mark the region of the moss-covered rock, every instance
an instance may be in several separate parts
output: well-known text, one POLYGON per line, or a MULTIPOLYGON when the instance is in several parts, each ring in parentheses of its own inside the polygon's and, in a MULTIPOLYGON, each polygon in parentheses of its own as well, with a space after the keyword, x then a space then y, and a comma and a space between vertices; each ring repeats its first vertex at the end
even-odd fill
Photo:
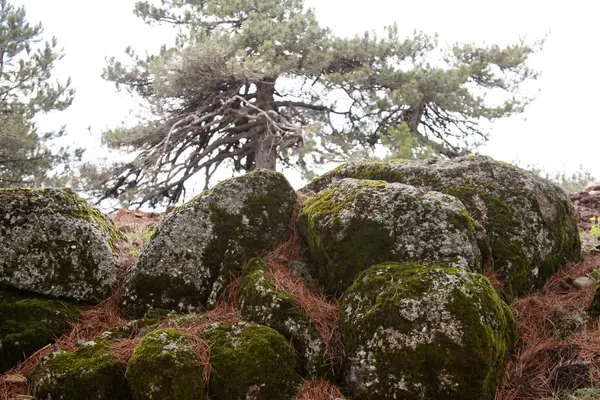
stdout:
POLYGON ((389 163, 354 163, 346 164, 316 179, 300 191, 308 193, 320 192, 333 182, 346 178, 381 180, 389 182, 399 182, 442 192, 460 198, 477 223, 478 243, 485 262, 491 255, 496 269, 501 269, 507 291, 511 297, 527 293, 533 289, 541 287, 548 277, 571 261, 581 259, 581 241, 573 206, 562 189, 549 181, 506 163, 498 162, 486 156, 465 156, 454 160, 432 159, 424 161, 411 161, 401 160, 389 163))
POLYGON ((301 359, 304 374, 314 376, 325 376, 330 375, 334 372, 332 363, 329 359, 326 345, 321 337, 317 328, 313 325, 308 317, 302 310, 296 300, 289 294, 277 289, 270 276, 268 267, 263 259, 256 258, 249 261, 240 285, 238 307, 242 317, 246 320, 273 328, 291 342, 301 359))
POLYGON ((423 261, 452 260, 456 266, 479 271, 481 267, 481 257, 475 235, 475 224, 462 203, 454 197, 398 183, 352 179, 342 179, 333 183, 303 203, 297 219, 298 228, 309 247, 311 256, 317 268, 317 277, 323 287, 331 294, 340 295, 351 284, 358 273, 377 263, 387 261, 423 261))
POLYGON ((487 279, 479 274, 442 265, 426 265, 414 263, 400 264, 388 263, 374 266, 360 274, 347 292, 342 302, 341 325, 347 356, 344 366, 344 379, 354 399, 456 399, 491 400, 502 378, 505 365, 511 355, 516 337, 515 321, 509 308, 498 296, 487 279))
POLYGON ((118 263, 116 244, 120 237, 111 220, 92 207, 75 193, 67 189, 0 189, 0 243, 11 243, 7 246, 0 246, 0 284, 6 287, 44 295, 81 301, 94 302, 106 298, 117 281, 118 263))
POLYGON ((28 378, 31 391, 36 398, 59 400, 118 400, 131 398, 130 391, 125 378, 125 366, 116 359, 110 352, 110 341, 103 339, 85 343, 74 351, 60 351, 51 353, 45 357, 28 378))
POLYGON ((224 181, 178 208, 162 220, 155 230, 148 245, 141 255, 126 283, 123 309, 127 314, 141 316, 149 309, 160 308, 181 311, 191 311, 205 308, 213 305, 231 277, 240 273, 243 263, 251 258, 276 247, 278 243, 287 239, 291 232, 289 226, 296 200, 296 194, 283 175, 274 171, 259 170, 224 181))
POLYGON ((292 397, 301 381, 301 377, 298 373, 298 358, 284 337, 269 327, 245 322, 239 322, 234 324, 216 323, 209 325, 200 333, 200 337, 209 343, 211 352, 210 359, 212 369, 209 386, 209 395, 213 398, 219 400, 287 400, 292 397))
POLYGON ((204 390, 203 367, 199 363, 194 350, 182 332, 174 329, 158 329, 145 336, 137 346, 127 366, 126 377, 129 383, 134 400, 156 399, 161 400, 195 400, 204 398, 204 390))
POLYGON ((593 298, 592 302, 588 311, 589 311, 590 316, 595 317, 600 317, 600 282, 596 287, 593 298))
POLYGON ((52 342, 70 328, 71 324, 80 314, 80 310, 75 306, 62 301, 56 301, 45 299, 24 299, 20 300, 0 300, 0 373, 11 368, 39 349, 52 342))
POLYGON ((583 330, 586 328, 588 316, 586 312, 577 308, 578 307, 569 307, 561 308, 556 310, 550 315, 548 317, 553 327, 553 331, 559 338, 564 339, 575 333, 583 330))

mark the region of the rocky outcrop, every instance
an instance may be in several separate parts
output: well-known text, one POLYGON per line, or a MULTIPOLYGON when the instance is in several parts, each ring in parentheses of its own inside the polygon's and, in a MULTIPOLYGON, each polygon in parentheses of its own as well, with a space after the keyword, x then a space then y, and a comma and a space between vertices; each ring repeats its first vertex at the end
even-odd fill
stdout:
MULTIPOLYGON (((74 318, 90 318, 107 330, 90 342, 62 345, 46 356, 27 378, 33 394, 39 398, 68 399, 153 399, 290 400, 316 376, 340 383, 345 395, 355 400, 398 399, 493 399, 515 345, 515 319, 483 273, 483 265, 492 262, 505 283, 509 298, 530 292, 567 263, 580 257, 581 243, 572 206, 562 190, 541 178, 485 157, 465 157, 455 160, 441 160, 348 164, 326 174, 302 190, 306 200, 298 206, 296 193, 280 173, 260 170, 227 180, 168 213, 156 226, 140 222, 136 213, 119 213, 113 218, 130 220, 129 236, 138 235, 141 255, 119 289, 121 312, 138 320, 106 329, 98 316, 108 311, 107 320, 123 322, 110 309, 78 315, 80 308, 51 299, 38 299, 40 294, 89 301, 107 296, 116 281, 116 231, 107 219, 67 190, 0 190, 0 236, 17 244, 0 248, 0 290, 28 297, 24 300, 0 296, 0 357, 7 369, 19 361, 3 350, 5 343, 29 353, 53 341, 74 318)), ((553 314, 557 337, 566 337, 584 328, 584 315, 553 314)), ((572 280, 572 289, 596 284, 582 278, 572 280)), ((600 314, 598 293, 590 314, 600 314)))
POLYGON ((258 170, 237 178, 224 181, 178 208, 162 220, 155 229, 150 240, 126 282, 122 310, 128 315, 139 316, 154 308, 182 311, 202 310, 213 306, 231 277, 239 274, 244 263, 251 258, 276 247, 278 243, 287 239, 291 232, 289 226, 296 201, 295 192, 282 174, 270 171, 258 170))
POLYGON ((343 379, 355 399, 455 399, 492 400, 504 373, 504 367, 512 352, 516 336, 515 322, 510 310, 494 291, 489 282, 481 275, 441 264, 424 265, 420 263, 398 264, 388 263, 374 266, 361 273, 346 293, 342 303, 341 325, 346 349, 346 360, 343 379))
POLYGON ((118 268, 118 261, 116 244, 120 236, 111 221, 69 189, 0 189, 0 284, 4 288, 77 301, 97 302, 108 297, 117 282, 118 268))
POLYGON ((481 255, 476 242, 474 221, 460 201, 454 197, 398 183, 389 183, 382 180, 340 179, 327 186, 304 202, 298 216, 297 225, 310 250, 310 255, 317 268, 316 274, 321 284, 329 293, 338 296, 352 283, 357 274, 375 264, 386 261, 446 261, 459 268, 481 271, 481 255))
POLYGON ((529 292, 533 289, 541 287, 548 277, 571 261, 581 259, 581 241, 573 207, 564 191, 551 182, 506 163, 497 162, 486 156, 467 156, 452 160, 432 159, 425 161, 411 161, 401 160, 388 163, 354 163, 346 164, 316 179, 301 191, 309 194, 327 191, 330 185, 347 178, 396 182, 437 191, 453 196, 460 200, 477 223, 478 244, 484 261, 493 260, 494 267, 502 273, 508 296, 518 296, 529 292))

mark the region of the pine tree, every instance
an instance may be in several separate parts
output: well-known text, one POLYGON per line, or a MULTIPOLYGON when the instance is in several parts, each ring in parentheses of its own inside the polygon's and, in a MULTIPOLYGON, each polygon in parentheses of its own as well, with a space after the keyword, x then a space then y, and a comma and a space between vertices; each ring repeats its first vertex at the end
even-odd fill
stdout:
POLYGON ((15 8, 5 0, 0 1, 0 187, 36 186, 55 183, 58 175, 51 171, 60 164, 65 166, 71 156, 81 156, 80 149, 73 154, 64 148, 53 151, 46 145, 48 141, 64 134, 64 128, 54 132, 39 132, 34 122, 35 115, 56 110, 64 110, 71 104, 74 92, 70 87, 70 80, 63 84, 51 82, 51 73, 56 61, 62 58, 62 52, 57 49, 57 42, 54 37, 50 43, 40 43, 43 31, 41 23, 32 27, 27 21, 24 7, 15 8))
POLYGON ((488 139, 478 123, 481 119, 492 120, 522 112, 531 99, 516 94, 521 84, 538 76, 526 64, 528 57, 540 49, 541 43, 482 47, 469 44, 457 44, 447 48, 440 47, 436 38, 419 32, 406 39, 399 38, 397 26, 388 27, 382 37, 370 32, 351 38, 340 38, 319 24, 313 10, 305 8, 302 0, 162 0, 137 2, 134 12, 148 24, 170 24, 179 28, 175 46, 163 46, 158 54, 142 57, 128 47, 129 63, 110 58, 103 77, 140 97, 146 105, 149 117, 132 128, 120 127, 104 132, 104 141, 111 148, 137 153, 133 161, 115 165, 106 172, 97 192, 100 199, 135 195, 132 204, 157 204, 178 202, 184 192, 187 181, 203 171, 206 186, 217 169, 225 165, 238 172, 261 168, 276 169, 277 162, 309 172, 314 165, 329 161, 340 161, 363 154, 377 144, 417 148, 417 153, 430 151, 450 157, 462 154, 475 142, 488 139), (489 89, 505 92, 495 104, 490 104, 483 96, 489 89))

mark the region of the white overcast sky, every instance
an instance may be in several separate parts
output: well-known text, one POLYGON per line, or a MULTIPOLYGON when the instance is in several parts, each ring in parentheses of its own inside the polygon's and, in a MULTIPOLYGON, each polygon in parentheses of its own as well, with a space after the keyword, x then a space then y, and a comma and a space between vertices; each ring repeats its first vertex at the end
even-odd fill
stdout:
MULTIPOLYGON (((524 164, 537 164, 549 170, 559 169, 574 170, 581 164, 600 180, 600 129, 595 116, 600 115, 600 82, 597 58, 600 35, 600 0, 572 0, 567 2, 532 0, 503 0, 494 2, 482 0, 432 0, 410 1, 384 0, 310 0, 306 3, 315 8, 320 22, 333 28, 339 35, 351 35, 396 22, 407 36, 415 29, 439 34, 441 42, 511 43, 523 35, 532 40, 548 35, 544 50, 532 60, 531 65, 543 73, 535 85, 541 90, 536 101, 520 116, 493 123, 491 140, 481 153, 509 162, 519 159, 524 164)), ((105 55, 125 59, 124 50, 127 44, 138 50, 146 49, 152 52, 169 40, 167 31, 143 24, 133 13, 134 0, 9 0, 13 5, 25 5, 29 21, 43 23, 46 37, 56 36, 67 54, 57 67, 56 77, 70 76, 77 91, 74 105, 64 112, 41 120, 42 127, 54 128, 65 123, 71 139, 77 145, 89 145, 92 156, 97 152, 97 136, 105 127, 114 127, 123 121, 132 123, 129 111, 135 105, 127 94, 118 94, 111 83, 103 81, 100 76, 105 63, 105 55), (89 125, 96 139, 87 132, 89 125)))

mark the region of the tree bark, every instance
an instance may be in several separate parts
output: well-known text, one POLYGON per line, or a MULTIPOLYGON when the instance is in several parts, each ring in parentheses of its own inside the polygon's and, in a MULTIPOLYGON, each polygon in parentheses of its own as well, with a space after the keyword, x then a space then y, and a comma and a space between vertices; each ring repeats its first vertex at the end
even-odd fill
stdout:
MULTIPOLYGON (((256 128, 257 132, 254 138, 256 142, 255 151, 255 162, 254 169, 263 169, 276 170, 278 138, 270 131, 268 126, 269 122, 265 116, 264 124, 256 128)), ((265 78, 260 82, 256 83, 257 89, 257 97, 256 106, 265 112, 275 110, 275 105, 274 94, 276 78, 265 78)))

